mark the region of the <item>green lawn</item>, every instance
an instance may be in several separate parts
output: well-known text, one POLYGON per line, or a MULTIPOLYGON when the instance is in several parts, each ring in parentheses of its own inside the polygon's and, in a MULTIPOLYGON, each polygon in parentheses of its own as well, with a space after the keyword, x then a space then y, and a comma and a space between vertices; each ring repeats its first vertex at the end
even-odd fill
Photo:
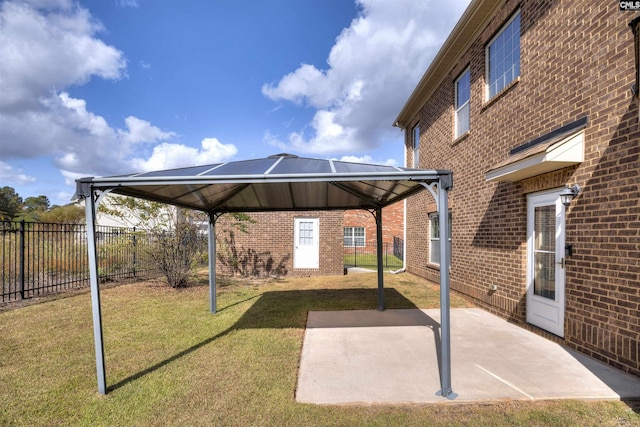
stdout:
MULTIPOLYGON (((377 270, 377 254, 355 253, 346 254, 346 252, 343 257, 345 266, 350 266, 374 270, 377 270)), ((403 268, 403 260, 391 254, 383 254, 383 266, 384 270, 395 270, 403 268)))
MULTIPOLYGON (((322 406, 296 403, 295 398, 297 371, 308 310, 372 309, 376 307, 375 275, 364 275, 290 279, 251 283, 222 281, 218 295, 219 313, 211 316, 208 311, 208 288, 203 285, 175 291, 157 282, 143 282, 104 289, 102 296, 107 375, 109 394, 104 396, 97 394, 90 296, 85 292, 0 313, 0 425, 220 425, 241 426, 264 425, 290 426, 359 425, 556 425, 595 426, 640 425, 640 406, 631 403, 566 401, 542 402, 502 402, 494 404, 374 405, 322 406)), ((398 275, 385 275, 388 308, 438 307, 438 287, 405 273, 398 275)), ((467 302, 452 295, 452 306, 465 306, 467 302)))

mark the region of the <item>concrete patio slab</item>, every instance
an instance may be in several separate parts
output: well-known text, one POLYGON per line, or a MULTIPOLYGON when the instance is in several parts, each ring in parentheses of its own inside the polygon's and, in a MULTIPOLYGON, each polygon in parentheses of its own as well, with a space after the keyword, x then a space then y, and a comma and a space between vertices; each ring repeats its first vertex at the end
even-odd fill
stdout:
POLYGON ((452 388, 456 398, 449 400, 436 395, 440 388, 439 365, 440 334, 439 323, 440 311, 412 309, 377 311, 360 310, 331 312, 310 312, 305 333, 296 394, 297 401, 320 404, 376 403, 485 402, 508 400, 581 399, 640 399, 640 378, 625 374, 587 356, 564 347, 479 309, 451 309, 452 388))

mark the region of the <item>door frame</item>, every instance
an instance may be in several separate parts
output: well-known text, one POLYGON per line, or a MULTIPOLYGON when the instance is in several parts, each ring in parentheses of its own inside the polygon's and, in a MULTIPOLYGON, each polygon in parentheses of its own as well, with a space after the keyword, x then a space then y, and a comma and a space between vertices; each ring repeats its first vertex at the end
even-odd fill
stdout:
POLYGON ((319 249, 320 247, 319 242, 320 238, 319 227, 319 217, 294 217, 293 268, 296 269, 319 269, 319 249), (300 222, 311 222, 314 224, 313 235, 313 244, 306 248, 305 247, 306 253, 299 247, 299 226, 300 222))
POLYGON ((564 337, 566 277, 564 265, 565 261, 565 209, 560 200, 559 193, 563 190, 561 188, 527 195, 527 258, 526 269, 527 273, 526 306, 526 321, 560 337, 564 337), (534 230, 535 208, 541 206, 555 206, 555 268, 554 281, 555 285, 554 300, 542 296, 534 295, 534 230))

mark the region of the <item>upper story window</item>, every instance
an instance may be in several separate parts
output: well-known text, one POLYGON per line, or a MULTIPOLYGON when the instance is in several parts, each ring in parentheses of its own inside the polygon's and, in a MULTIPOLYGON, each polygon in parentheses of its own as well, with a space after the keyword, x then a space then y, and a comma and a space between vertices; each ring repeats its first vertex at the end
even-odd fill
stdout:
POLYGON ((518 11, 505 25, 502 29, 491 41, 486 48, 487 68, 487 100, 491 99, 505 88, 520 75, 520 12, 518 11))
POLYGON ((419 125, 416 125, 412 130, 412 137, 413 159, 413 167, 418 169, 419 165, 419 159, 420 137, 420 132, 419 125))
POLYGON ((470 120, 470 69, 467 69, 455 82, 455 138, 458 138, 469 130, 470 120))

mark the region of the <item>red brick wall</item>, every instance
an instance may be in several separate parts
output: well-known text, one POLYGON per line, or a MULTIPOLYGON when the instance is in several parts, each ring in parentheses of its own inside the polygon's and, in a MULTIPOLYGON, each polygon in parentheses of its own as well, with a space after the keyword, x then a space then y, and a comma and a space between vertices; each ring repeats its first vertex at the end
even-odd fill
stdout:
MULTIPOLYGON (((383 243, 393 243, 394 237, 400 238, 404 238, 404 201, 400 201, 382 209, 382 221, 383 243)), ((344 212, 344 227, 365 227, 365 237, 367 246, 371 245, 376 246, 376 228, 375 217, 369 211, 363 210, 348 210, 344 212)))
POLYGON ((296 276, 329 275, 344 274, 344 264, 342 252, 343 240, 343 211, 314 211, 312 212, 262 212, 249 215, 256 222, 252 224, 246 223, 248 232, 244 233, 233 227, 231 214, 222 215, 216 224, 218 262, 217 267, 218 271, 229 274, 235 272, 263 276, 278 276, 285 275, 296 276), (293 269, 294 218, 319 218, 320 252, 319 269, 293 269), (233 268, 229 261, 229 255, 233 255, 238 261, 233 268), (220 260, 220 256, 226 256, 225 260, 220 260))
MULTIPOLYGON (((451 70, 407 129, 419 121, 421 129, 420 167, 453 169, 455 186, 450 195, 453 223, 451 286, 490 311, 523 324, 525 320, 526 265, 526 194, 577 182, 583 189, 566 212, 566 242, 574 245, 574 254, 566 263, 566 290, 565 343, 625 371, 640 375, 640 150, 637 106, 632 101, 630 88, 634 80, 633 36, 627 24, 635 15, 619 11, 617 2, 587 2, 540 0, 519 1, 508 0, 451 70), (585 161, 577 166, 514 183, 487 182, 484 175, 491 167, 507 158, 509 150, 586 115, 590 118, 585 133, 585 161), (489 103, 484 102, 485 45, 519 6, 521 11, 521 78, 489 103), (453 82, 468 65, 471 70, 470 133, 457 141, 453 141, 453 82), (492 294, 488 289, 489 284, 496 284, 499 290, 492 294)), ((424 192, 408 200, 407 208, 407 264, 409 271, 437 281, 439 270, 428 263, 428 213, 436 210, 431 196, 424 192)), ((412 160, 410 133, 406 131, 408 165, 412 160)))

